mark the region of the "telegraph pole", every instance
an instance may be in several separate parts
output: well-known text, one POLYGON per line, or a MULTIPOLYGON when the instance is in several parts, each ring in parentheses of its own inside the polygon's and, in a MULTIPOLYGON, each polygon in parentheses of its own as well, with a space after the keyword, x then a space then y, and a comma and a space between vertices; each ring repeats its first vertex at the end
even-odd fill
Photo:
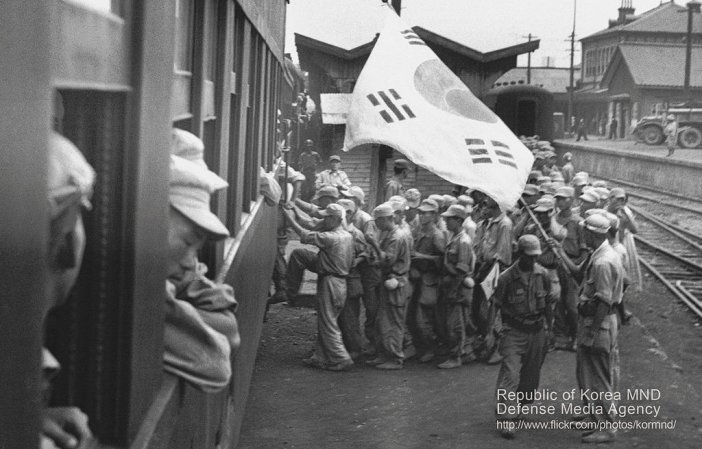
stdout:
POLYGON ((570 76, 568 94, 568 100, 567 123, 568 129, 572 132, 571 125, 570 125, 573 114, 573 107, 574 85, 574 64, 575 42, 576 9, 577 5, 577 0, 574 0, 573 27, 572 32, 570 36, 570 76))
MULTIPOLYGON (((532 54, 531 50, 528 54, 527 75, 527 84, 531 84, 531 52, 532 54)), ((531 42, 532 38, 536 38, 538 36, 532 36, 531 32, 530 34, 529 32, 528 36, 523 36, 521 37, 526 37, 528 38, 528 42, 531 42)))
POLYGON ((694 0, 687 3, 687 11, 688 17, 686 41, 686 48, 685 71, 683 95, 685 100, 690 100, 690 81, 691 61, 692 39, 693 13, 700 13, 701 9, 701 5, 698 1, 694 0))

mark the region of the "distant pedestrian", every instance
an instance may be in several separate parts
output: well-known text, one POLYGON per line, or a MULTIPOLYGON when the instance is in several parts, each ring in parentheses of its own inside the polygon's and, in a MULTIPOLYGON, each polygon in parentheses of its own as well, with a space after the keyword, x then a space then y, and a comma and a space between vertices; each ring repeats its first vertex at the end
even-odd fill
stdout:
POLYGON ((577 134, 576 141, 580 141, 581 137, 582 138, 586 141, 588 140, 587 133, 587 126, 584 119, 582 118, 581 118, 578 123, 576 133, 577 131, 577 134))
POLYGON ((565 184, 570 184, 573 179, 575 175, 575 171, 574 167, 572 163, 572 153, 566 152, 563 156, 564 165, 562 166, 561 170, 564 180, 565 184))
POLYGON ((613 139, 613 140, 617 138, 618 130, 618 120, 614 117, 613 117, 610 122, 609 139, 613 139))
POLYGON ((666 118, 666 124, 664 130, 664 134, 666 137, 666 142, 668 150, 667 158, 673 155, 677 143, 678 129, 678 124, 676 118, 673 114, 669 114, 666 118))
POLYGON ((299 155, 297 163, 297 168, 306 178, 302 186, 301 197, 304 200, 308 202, 315 192, 314 184, 317 174, 317 168, 321 163, 321 157, 318 152, 314 151, 314 143, 311 139, 307 139, 304 144, 304 151, 299 155))

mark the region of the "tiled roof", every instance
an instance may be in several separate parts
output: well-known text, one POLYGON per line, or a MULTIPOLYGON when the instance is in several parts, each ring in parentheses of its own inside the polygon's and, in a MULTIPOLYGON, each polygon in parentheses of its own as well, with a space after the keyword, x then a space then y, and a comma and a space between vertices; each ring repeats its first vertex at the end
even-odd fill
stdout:
MULTIPOLYGON (((683 87, 684 81, 684 69, 686 48, 682 46, 673 47, 669 46, 633 45, 620 45, 618 49, 637 86, 683 87)), ((691 87, 702 87, 702 47, 693 47, 691 62, 690 83, 691 87)), ((603 77, 603 82, 614 74, 610 72, 616 69, 615 65, 611 63, 603 77)))
MULTIPOLYGON (((542 87, 552 93, 566 93, 570 80, 570 72, 569 68, 540 67, 531 67, 531 85, 542 87)), ((503 74, 495 83, 495 87, 501 87, 505 85, 518 84, 526 84, 527 76, 527 67, 516 67, 503 74)), ((574 70, 574 78, 576 81, 579 77, 580 69, 574 70)))
MULTIPOLYGON (((581 41, 598 37, 617 32, 652 32, 675 33, 684 33, 687 28, 687 14, 683 13, 686 9, 685 7, 678 5, 671 1, 660 5, 635 17, 634 20, 622 25, 618 25, 596 32, 581 39, 581 41)), ((698 33, 702 32, 702 14, 693 14, 693 32, 698 33)))

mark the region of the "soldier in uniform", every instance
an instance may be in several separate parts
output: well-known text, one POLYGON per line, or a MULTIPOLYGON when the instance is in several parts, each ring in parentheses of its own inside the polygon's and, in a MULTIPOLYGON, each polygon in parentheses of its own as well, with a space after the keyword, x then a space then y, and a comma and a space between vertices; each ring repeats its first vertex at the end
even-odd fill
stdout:
POLYGON ((572 163, 572 153, 566 152, 562 157, 565 162, 561 169, 561 172, 564 178, 564 183, 568 184, 572 181, 575 175, 575 171, 574 167, 572 163))
POLYGON ((447 369, 460 367, 463 360, 470 362, 476 359, 473 353, 473 342, 477 329, 472 319, 472 300, 474 281, 472 277, 475 261, 471 238, 464 232, 462 225, 466 215, 465 209, 458 205, 452 205, 441 215, 446 219, 447 228, 451 235, 446 247, 443 260, 440 299, 445 304, 446 316, 445 327, 447 331, 449 347, 449 358, 437 367, 447 369))
POLYGON ((338 320, 342 335, 344 344, 352 359, 357 359, 361 354, 363 347, 363 340, 360 329, 360 322, 361 298, 363 294, 363 289, 359 267, 368 257, 366 240, 363 233, 355 227, 350 219, 356 211, 356 206, 352 200, 344 198, 337 201, 346 211, 345 229, 353 236, 354 246, 354 262, 347 278, 347 294, 346 301, 338 320))
MULTIPOLYGON (((594 405, 590 418, 597 428, 601 429, 605 422, 613 423, 617 416, 608 411, 613 402, 607 398, 607 393, 611 396, 613 390, 614 376, 618 371, 617 363, 618 345, 618 324, 615 313, 615 302, 622 295, 624 272, 619 254, 609 244, 607 235, 610 228, 609 220, 600 214, 593 214, 585 220, 585 237, 588 247, 594 251, 584 271, 583 287, 579 299, 578 309, 579 313, 576 362, 576 375, 580 389, 592 391, 598 399, 586 401, 586 405, 594 405)), ((600 443, 614 441, 615 437, 613 430, 603 429, 583 433, 582 441, 588 443, 600 443)))
POLYGON ((333 186, 340 190, 345 190, 352 185, 346 173, 340 169, 341 163, 341 158, 337 155, 331 155, 329 159, 330 168, 319 173, 317 175, 315 183, 315 188, 319 190, 323 186, 333 186))
POLYGON ((413 340, 417 349, 421 354, 419 362, 426 363, 435 358, 437 338, 442 335, 440 328, 442 320, 438 313, 437 303, 439 293, 440 271, 446 244, 444 233, 440 231, 436 225, 436 218, 438 211, 438 206, 435 201, 426 198, 419 207, 420 228, 416 236, 412 258, 411 280, 413 285, 413 297, 418 305, 417 316, 418 336, 413 340))
POLYGON ((379 288, 379 309, 377 319, 377 357, 367 363, 383 370, 398 370, 403 368, 404 361, 403 344, 406 310, 408 295, 408 275, 410 268, 410 260, 411 244, 395 222, 395 212, 390 204, 385 203, 376 207, 372 213, 377 227, 382 236, 379 245, 380 249, 379 264, 382 271, 382 282, 379 288))
MULTIPOLYGON (((502 271, 510 266, 512 261, 512 237, 513 223, 492 198, 486 197, 483 208, 485 218, 480 222, 476 233, 475 250, 476 257, 475 278, 476 283, 482 282, 490 271, 496 262, 502 271)), ((473 302, 473 316, 482 332, 488 327, 487 320, 488 299, 481 288, 475 288, 473 302)), ((498 359, 496 351, 488 362, 497 363, 498 359)), ((487 347, 488 350, 494 349, 487 347)))
POLYGON ((404 190, 403 181, 408 177, 410 162, 404 159, 396 159, 393 168, 394 173, 393 177, 386 182, 384 196, 385 201, 388 201, 392 196, 403 195, 405 188, 404 190))
MULTIPOLYGON (((500 347, 500 352, 503 358, 497 380, 496 391, 504 390, 508 393, 523 392, 527 393, 537 389, 540 381, 540 371, 547 352, 545 328, 547 313, 554 298, 549 294, 550 288, 548 276, 545 269, 536 262, 537 257, 542 254, 539 240, 535 235, 527 234, 520 237, 518 241, 518 260, 500 276, 489 314, 491 324, 498 310, 501 312, 503 330, 500 347)), ((497 415, 497 419, 505 424, 512 424, 518 418, 518 414, 509 412, 497 415)), ((510 439, 514 437, 514 427, 504 425, 499 428, 502 437, 510 439)), ((506 406, 515 406, 518 401, 504 400, 506 406)), ((488 332, 488 338, 492 339, 492 332, 488 332)), ((531 403, 523 400, 522 404, 531 403)))
POLYGON ((404 196, 407 202, 408 208, 405 213, 405 219, 409 226, 413 237, 415 236, 420 226, 418 208, 421 202, 421 194, 419 190, 414 188, 412 188, 405 191, 403 196, 404 196))
MULTIPOLYGON (((568 270, 559 264, 558 273, 561 290, 560 299, 556 308, 554 328, 555 338, 555 349, 563 349, 574 350, 575 338, 577 334, 577 306, 578 284, 568 270)), ((574 188, 566 186, 559 189, 556 193, 556 205, 558 212, 555 218, 557 223, 566 230, 566 236, 562 243, 562 248, 566 255, 576 264, 582 263, 588 253, 582 229, 579 224, 582 219, 579 215, 573 214, 572 205, 574 194, 574 188)))
POLYGON ((304 147, 303 152, 298 156, 297 166, 298 170, 305 176, 305 180, 302 186, 301 198, 308 202, 314 194, 315 190, 314 183, 317 173, 317 168, 321 163, 321 157, 318 152, 314 151, 314 142, 308 138, 304 143, 304 147))
POLYGON ((316 245, 319 249, 318 253, 306 248, 295 249, 291 254, 289 263, 287 284, 289 297, 295 295, 299 289, 305 268, 318 274, 316 300, 317 304, 317 338, 314 354, 302 362, 308 366, 333 371, 346 371, 354 364, 343 343, 340 329, 337 321, 346 301, 347 289, 347 278, 352 268, 354 260, 354 240, 352 235, 342 227, 346 210, 341 206, 333 202, 319 212, 324 219, 321 231, 308 231, 298 224, 292 211, 286 210, 291 226, 300 236, 301 243, 316 245))

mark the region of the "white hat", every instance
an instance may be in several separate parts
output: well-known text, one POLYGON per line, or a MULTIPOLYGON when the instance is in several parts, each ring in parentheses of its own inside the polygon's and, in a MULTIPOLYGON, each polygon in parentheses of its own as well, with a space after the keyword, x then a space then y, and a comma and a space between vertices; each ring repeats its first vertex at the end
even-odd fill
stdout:
POLYGON ((212 193, 228 186, 227 182, 214 173, 191 161, 172 155, 171 157, 169 199, 171 206, 210 234, 216 239, 221 239, 229 236, 229 231, 214 213, 210 212, 210 200, 212 193))

